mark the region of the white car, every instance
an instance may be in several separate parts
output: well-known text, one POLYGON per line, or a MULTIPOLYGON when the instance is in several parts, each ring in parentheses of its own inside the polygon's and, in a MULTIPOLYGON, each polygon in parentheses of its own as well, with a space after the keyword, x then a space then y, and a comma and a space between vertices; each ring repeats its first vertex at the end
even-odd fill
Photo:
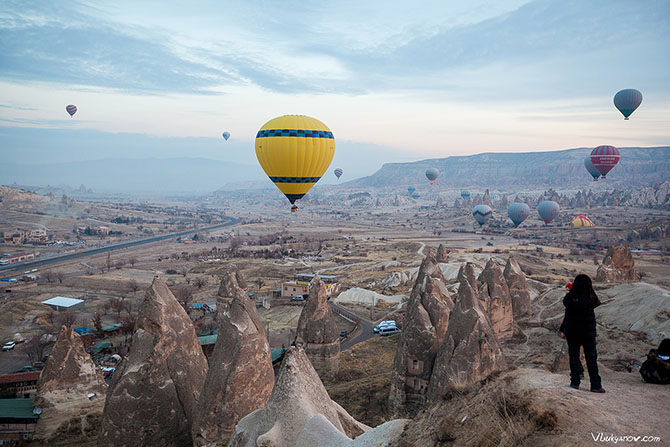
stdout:
POLYGON ((2 351, 8 351, 13 349, 16 345, 16 343, 12 341, 4 344, 2 348, 2 351))

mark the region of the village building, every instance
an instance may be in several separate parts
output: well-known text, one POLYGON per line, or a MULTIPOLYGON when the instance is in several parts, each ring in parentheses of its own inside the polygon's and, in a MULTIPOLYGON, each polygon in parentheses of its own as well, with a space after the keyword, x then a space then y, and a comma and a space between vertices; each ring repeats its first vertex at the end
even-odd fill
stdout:
POLYGON ((39 412, 34 407, 34 400, 31 398, 24 398, 20 399, 0 399, 0 439, 4 445, 22 445, 24 441, 30 440, 35 429, 39 412))
POLYGON ((41 373, 41 371, 31 371, 27 372, 22 372, 13 374, 9 374, 0 376, 0 400, 4 399, 25 398, 31 398, 35 396, 37 387, 37 383, 41 373))
MULTIPOLYGON (((292 298, 301 295, 307 295, 310 281, 314 278, 315 274, 300 273, 302 274, 296 274, 294 280, 282 283, 281 292, 281 298, 292 298)), ((321 280, 326 284, 326 296, 329 297, 338 293, 340 289, 340 285, 338 281, 338 277, 333 275, 320 275, 321 280)))
POLYGON ((41 302, 46 305, 57 311, 80 310, 84 310, 84 300, 58 296, 41 302))

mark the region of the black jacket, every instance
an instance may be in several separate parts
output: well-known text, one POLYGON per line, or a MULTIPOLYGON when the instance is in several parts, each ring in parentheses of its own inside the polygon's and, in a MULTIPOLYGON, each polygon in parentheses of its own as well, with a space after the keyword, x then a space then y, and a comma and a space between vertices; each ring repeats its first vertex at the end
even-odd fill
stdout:
POLYGON ((576 292, 570 291, 564 297, 563 302, 565 309, 565 315, 561 330, 568 338, 591 338, 596 337, 596 324, 594 308, 601 305, 596 295, 587 291, 583 292, 576 292))

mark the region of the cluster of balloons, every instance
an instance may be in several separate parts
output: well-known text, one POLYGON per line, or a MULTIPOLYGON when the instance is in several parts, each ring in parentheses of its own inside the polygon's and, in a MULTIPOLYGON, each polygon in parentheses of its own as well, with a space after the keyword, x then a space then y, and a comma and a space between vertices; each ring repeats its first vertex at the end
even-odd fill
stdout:
MULTIPOLYGON (((530 216, 530 209, 528 205, 524 203, 516 202, 509 205, 508 210, 508 216, 513 222, 515 227, 517 227, 530 216)), ((559 214, 560 210, 558 203, 551 201, 542 201, 537 208, 538 212, 542 220, 547 224, 550 223, 559 214)), ((493 210, 487 205, 480 204, 473 208, 472 213, 474 218, 480 226, 484 225, 492 216, 493 210)))

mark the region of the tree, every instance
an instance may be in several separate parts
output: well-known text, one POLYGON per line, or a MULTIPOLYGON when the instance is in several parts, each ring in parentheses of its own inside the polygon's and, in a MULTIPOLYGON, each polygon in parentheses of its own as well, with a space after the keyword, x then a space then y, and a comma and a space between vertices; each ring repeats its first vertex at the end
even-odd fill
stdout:
POLYGON ((194 281, 193 285, 199 289, 199 290, 207 284, 207 280, 205 278, 201 277, 197 277, 194 281))
POLYGON ((102 318, 100 312, 95 312, 91 318, 93 326, 98 334, 98 335, 102 335, 103 331, 103 327, 102 318))
POLYGON ((44 357, 50 350, 51 343, 43 340, 41 336, 37 335, 32 338, 25 344, 24 351, 28 358, 31 363, 43 361, 44 357))
POLYGON ((62 311, 57 314, 56 319, 58 326, 72 327, 75 323, 77 319, 77 314, 71 310, 66 311, 62 311))
POLYGON ((53 273, 57 280, 58 278, 59 283, 62 284, 65 277, 65 273, 62 271, 60 270, 53 273))
POLYGON ((113 312, 117 314, 117 320, 120 320, 120 315, 122 311, 126 308, 126 305, 123 299, 119 298, 112 298, 110 301, 111 308, 113 312))
POLYGON ((193 288, 187 285, 180 285, 182 286, 175 287, 172 291, 178 301, 188 313, 188 305, 192 297, 193 293, 193 288))
POLYGON ((115 262, 115 267, 117 270, 121 270, 123 268, 124 264, 124 262, 120 260, 115 262))
POLYGON ((132 279, 128 282, 128 289, 132 291, 132 292, 136 292, 140 289, 140 285, 139 284, 136 280, 132 279))
POLYGON ((54 274, 51 270, 47 270, 42 273, 42 277, 48 282, 51 283, 55 278, 54 274))
POLYGON ((106 266, 108 271, 110 271, 112 267, 111 254, 110 252, 107 253, 106 266))
POLYGON ((134 267, 134 266, 137 262, 137 258, 135 257, 131 257, 128 261, 131 266, 134 267))

